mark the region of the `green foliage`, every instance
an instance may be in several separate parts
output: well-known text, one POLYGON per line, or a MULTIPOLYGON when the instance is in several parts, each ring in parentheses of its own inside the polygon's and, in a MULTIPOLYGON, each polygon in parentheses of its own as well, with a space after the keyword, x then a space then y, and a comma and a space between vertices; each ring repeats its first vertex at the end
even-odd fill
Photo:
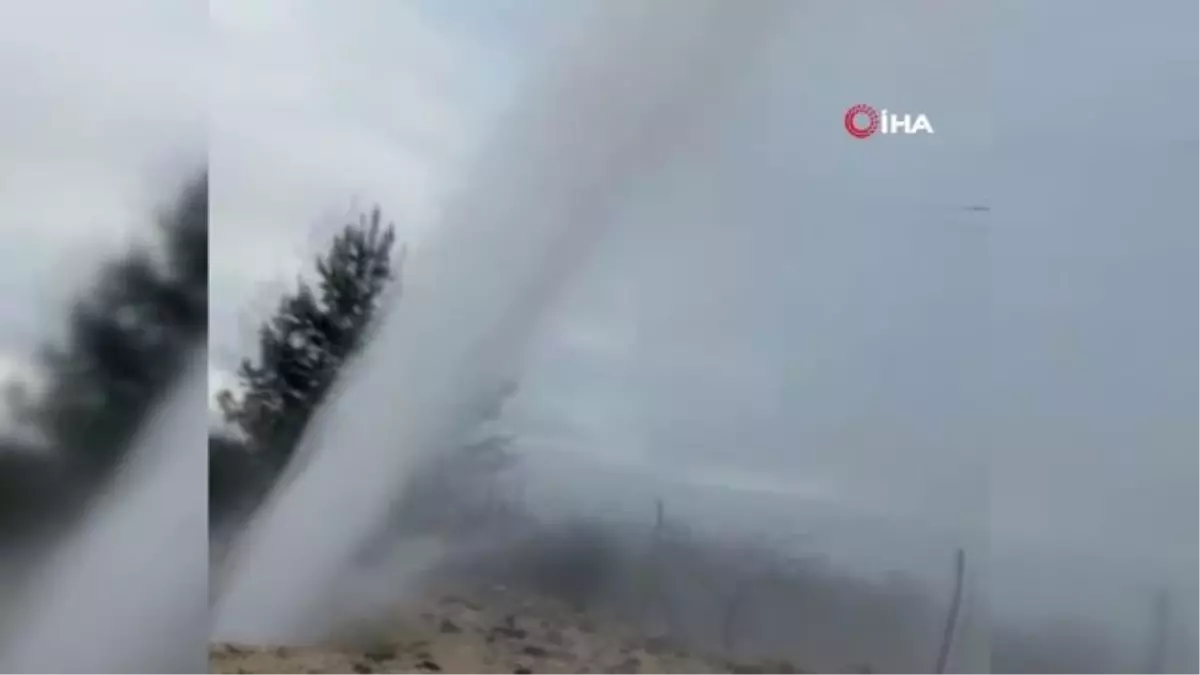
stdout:
POLYGON ((379 208, 347 227, 334 239, 327 253, 316 260, 317 281, 316 288, 301 280, 295 293, 282 298, 274 316, 259 329, 258 362, 244 360, 239 370, 240 396, 226 389, 217 398, 227 420, 243 431, 253 448, 277 470, 287 463, 315 408, 322 401, 343 363, 362 345, 386 284, 393 278, 391 252, 395 238, 393 225, 382 228, 379 208))

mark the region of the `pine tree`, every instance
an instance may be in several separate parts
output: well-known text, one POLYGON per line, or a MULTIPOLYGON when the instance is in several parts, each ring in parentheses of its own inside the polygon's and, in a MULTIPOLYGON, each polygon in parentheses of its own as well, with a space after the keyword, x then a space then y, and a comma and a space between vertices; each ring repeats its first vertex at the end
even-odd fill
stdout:
POLYGON ((73 512, 120 463, 150 412, 182 372, 186 355, 203 341, 207 320, 207 271, 208 183, 206 170, 192 179, 158 220, 163 245, 157 250, 136 249, 102 269, 97 283, 70 309, 66 345, 47 348, 42 355, 47 382, 46 391, 35 398, 23 394, 18 387, 10 391, 9 403, 19 421, 44 441, 45 448, 30 448, 26 442, 8 438, 0 446, 0 545, 20 531, 36 530, 73 512))
POLYGON ((203 339, 207 320, 207 241, 208 195, 207 171, 188 183, 173 206, 158 219, 164 240, 163 254, 137 249, 104 269, 93 292, 76 303, 70 312, 66 347, 45 349, 42 357, 51 383, 45 395, 24 413, 77 470, 98 478, 111 469, 121 458, 152 407, 181 374, 186 354, 203 339))
POLYGON ((320 284, 321 301, 327 310, 328 322, 320 327, 326 340, 325 347, 334 360, 334 368, 339 367, 346 357, 359 347, 365 336, 365 329, 373 317, 378 299, 387 283, 393 278, 392 272, 391 251, 395 238, 393 225, 381 230, 381 216, 379 208, 374 208, 369 219, 362 217, 357 226, 347 225, 333 243, 330 251, 325 258, 316 261, 320 284))
POLYGON ((327 253, 316 260, 317 290, 301 280, 295 293, 283 298, 274 316, 260 328, 257 363, 244 359, 238 373, 242 396, 227 390, 219 393, 219 403, 227 420, 242 430, 252 446, 278 470, 288 461, 317 405, 321 402, 347 358, 362 345, 385 285, 392 279, 391 251, 395 238, 392 224, 383 229, 378 207, 356 224, 347 225, 333 241, 327 253))
POLYGON ((320 384, 329 365, 323 337, 318 327, 322 322, 322 313, 310 288, 302 283, 297 293, 282 300, 276 314, 259 330, 259 364, 244 360, 238 373, 245 390, 244 397, 235 401, 229 391, 220 394, 221 405, 230 421, 236 422, 263 453, 280 462, 286 461, 286 455, 296 440, 320 391, 320 384))

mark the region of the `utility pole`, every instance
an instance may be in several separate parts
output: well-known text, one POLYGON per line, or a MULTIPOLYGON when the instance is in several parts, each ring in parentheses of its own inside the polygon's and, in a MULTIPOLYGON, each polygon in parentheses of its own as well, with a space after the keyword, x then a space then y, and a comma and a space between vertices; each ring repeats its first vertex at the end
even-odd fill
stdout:
POLYGON ((935 673, 940 674, 945 673, 955 636, 955 632, 958 622, 964 586, 966 564, 965 559, 965 551, 960 547, 956 552, 955 559, 955 583, 951 603, 943 631, 942 641, 935 668, 935 673))
POLYGON ((1170 621, 1170 596, 1166 590, 1160 590, 1155 594, 1152 606, 1149 638, 1145 664, 1147 673, 1157 674, 1166 673, 1167 650, 1170 621))

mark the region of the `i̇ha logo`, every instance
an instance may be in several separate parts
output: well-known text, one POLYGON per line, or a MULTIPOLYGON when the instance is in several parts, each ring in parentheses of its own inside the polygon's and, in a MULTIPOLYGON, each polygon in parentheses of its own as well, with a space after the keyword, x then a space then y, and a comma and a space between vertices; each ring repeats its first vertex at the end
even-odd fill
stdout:
POLYGON ((865 139, 877 133, 888 134, 915 134, 922 133, 933 134, 934 130, 927 116, 923 114, 914 115, 889 113, 886 109, 878 111, 870 105, 858 104, 848 108, 844 116, 844 125, 847 132, 852 136, 859 139, 865 139))

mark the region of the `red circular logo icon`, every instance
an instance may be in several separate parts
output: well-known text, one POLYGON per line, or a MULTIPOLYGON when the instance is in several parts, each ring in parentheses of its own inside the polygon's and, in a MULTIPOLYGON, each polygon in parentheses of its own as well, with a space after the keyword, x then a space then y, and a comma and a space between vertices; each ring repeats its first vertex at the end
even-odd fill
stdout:
POLYGON ((864 139, 874 134, 879 126, 879 114, 873 107, 863 104, 858 104, 849 108, 844 115, 844 125, 847 132, 855 138, 864 139), (862 124, 863 118, 865 118, 865 124, 862 124))

